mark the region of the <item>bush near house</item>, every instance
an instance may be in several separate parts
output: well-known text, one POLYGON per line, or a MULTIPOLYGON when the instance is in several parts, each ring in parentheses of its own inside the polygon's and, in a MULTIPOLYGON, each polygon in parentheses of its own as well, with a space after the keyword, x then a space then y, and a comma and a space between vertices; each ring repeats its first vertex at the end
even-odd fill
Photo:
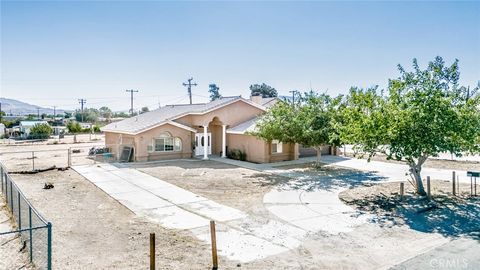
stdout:
POLYGON ((30 139, 48 139, 53 132, 53 129, 47 124, 37 124, 31 128, 29 136, 30 139))
POLYGON ((77 133, 82 132, 82 129, 79 123, 77 122, 76 122, 71 121, 67 123, 67 128, 70 133, 77 133))
POLYGON ((246 152, 242 151, 238 149, 232 149, 227 153, 227 157, 231 159, 243 161, 246 161, 246 156, 247 158, 246 152))

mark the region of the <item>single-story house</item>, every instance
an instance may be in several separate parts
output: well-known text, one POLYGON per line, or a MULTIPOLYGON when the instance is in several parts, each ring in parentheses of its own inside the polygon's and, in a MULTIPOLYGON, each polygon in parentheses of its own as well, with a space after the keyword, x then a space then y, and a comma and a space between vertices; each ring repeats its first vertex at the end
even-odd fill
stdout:
POLYGON ((43 120, 39 120, 35 121, 35 120, 33 121, 20 121, 19 126, 18 125, 21 136, 21 137, 26 138, 30 135, 30 132, 31 128, 38 124, 47 124, 48 126, 48 122, 43 120))
POLYGON ((206 159, 211 155, 226 157, 228 151, 239 150, 245 153, 247 161, 263 163, 297 159, 299 155, 299 146, 295 144, 288 144, 276 141, 267 142, 249 134, 255 127, 256 119, 276 102, 277 98, 263 98, 259 96, 255 96, 250 99, 246 99, 240 96, 224 97, 208 103, 196 104, 189 104, 167 105, 155 110, 116 122, 105 126, 101 129, 105 134, 106 145, 118 160, 124 147, 133 147, 133 161, 145 161, 199 157, 206 159))

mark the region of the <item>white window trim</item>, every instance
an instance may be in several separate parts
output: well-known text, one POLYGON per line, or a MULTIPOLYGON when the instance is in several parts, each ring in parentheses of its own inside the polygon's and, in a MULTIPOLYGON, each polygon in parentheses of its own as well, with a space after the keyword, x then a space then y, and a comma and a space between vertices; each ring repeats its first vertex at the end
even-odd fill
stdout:
POLYGON ((277 145, 276 150, 276 152, 273 152, 273 146, 272 148, 272 154, 279 154, 283 153, 283 146, 282 142, 280 142, 277 140, 272 140, 271 144, 272 146, 275 144, 277 145))
MULTIPOLYGON (((160 136, 152 139, 152 141, 148 148, 150 148, 151 149, 147 151, 150 153, 162 153, 177 152, 181 152, 182 150, 183 144, 181 138, 177 137, 169 136, 160 136), (165 150, 165 139, 172 139, 172 143, 173 149, 171 150, 165 150), (156 141, 158 140, 164 140, 164 150, 157 150, 156 147, 156 141), (177 146, 177 142, 179 142, 178 149, 177 146)), ((161 133, 164 134, 170 134, 168 133, 161 133)))

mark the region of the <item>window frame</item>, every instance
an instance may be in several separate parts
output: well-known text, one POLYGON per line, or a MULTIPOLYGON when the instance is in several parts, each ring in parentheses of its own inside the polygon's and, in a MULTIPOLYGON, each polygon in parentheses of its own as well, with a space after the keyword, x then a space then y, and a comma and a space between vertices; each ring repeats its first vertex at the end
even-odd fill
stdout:
POLYGON ((271 153, 274 154, 279 154, 283 153, 283 143, 277 140, 272 140, 271 145, 271 153), (275 146, 275 152, 274 149, 274 144, 275 146))
POLYGON ((152 138, 152 142, 149 148, 150 148, 150 153, 155 153, 177 152, 181 152, 182 150, 182 142, 181 138, 177 137, 171 136, 171 134, 167 132, 163 132, 165 133, 161 133, 158 137, 152 138), (160 141, 162 141, 162 143, 156 143, 160 141), (159 146, 163 146, 162 150, 159 146))

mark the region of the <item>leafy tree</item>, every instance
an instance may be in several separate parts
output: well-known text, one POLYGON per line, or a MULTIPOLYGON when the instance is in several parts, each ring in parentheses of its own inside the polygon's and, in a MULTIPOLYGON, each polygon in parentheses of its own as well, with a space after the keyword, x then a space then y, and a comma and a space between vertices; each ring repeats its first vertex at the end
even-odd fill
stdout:
POLYGON ((222 98, 221 93, 220 95, 219 90, 220 88, 215 84, 209 84, 209 88, 208 92, 210 93, 210 101, 214 101, 214 100, 222 98))
POLYGON ((284 101, 279 101, 263 115, 261 117, 257 125, 257 129, 253 134, 267 141, 278 140, 284 143, 298 143, 316 149, 317 153, 317 165, 320 161, 321 155, 321 146, 327 144, 340 145, 340 138, 338 134, 337 127, 341 122, 339 121, 339 114, 342 97, 332 98, 326 94, 317 94, 313 92, 309 92, 299 97, 299 102, 295 107, 284 101))
POLYGON ((361 155, 368 155, 369 159, 378 152, 385 154, 388 159, 403 160, 408 164, 410 173, 413 179, 412 183, 419 195, 425 195, 421 174, 422 167, 428 158, 437 156, 442 152, 449 152, 461 156, 464 152, 473 153, 479 151, 480 135, 480 98, 476 89, 470 93, 463 87, 458 86, 459 74, 458 59, 450 66, 446 66, 442 58, 437 56, 434 61, 430 62, 425 70, 420 69, 415 58, 413 62, 413 71, 407 71, 399 64, 400 77, 389 81, 388 96, 379 95, 376 88, 364 91, 359 89, 352 89, 346 101, 345 115, 345 124, 341 132, 344 139, 353 143, 361 155))
POLYGON ((118 113, 114 113, 114 117, 124 118, 128 118, 130 115, 124 112, 116 112, 118 113))
POLYGON ((68 112, 64 112, 64 118, 67 119, 71 118, 72 117, 72 113, 68 112))
POLYGON ((103 107, 99 108, 99 115, 104 118, 109 119, 111 118, 113 114, 110 108, 109 108, 105 106, 101 106, 103 107))
POLYGON ((141 109, 141 113, 144 113, 149 112, 149 108, 145 106, 146 107, 142 107, 141 109))
POLYGON ((256 84, 250 85, 251 96, 262 96, 263 98, 276 97, 278 96, 278 93, 276 89, 264 83, 260 84, 262 85, 256 84))
POLYGON ((70 133, 78 133, 82 131, 82 128, 78 122, 73 121, 69 121, 67 124, 67 128, 70 133))
POLYGON ((88 108, 83 111, 83 114, 82 112, 77 110, 75 114, 75 117, 76 121, 81 122, 95 122, 98 120, 99 112, 97 109, 92 108, 88 108))
POLYGON ((48 124, 44 123, 42 124, 37 124, 32 127, 29 134, 32 138, 41 139, 46 139, 53 133, 53 129, 48 124))

